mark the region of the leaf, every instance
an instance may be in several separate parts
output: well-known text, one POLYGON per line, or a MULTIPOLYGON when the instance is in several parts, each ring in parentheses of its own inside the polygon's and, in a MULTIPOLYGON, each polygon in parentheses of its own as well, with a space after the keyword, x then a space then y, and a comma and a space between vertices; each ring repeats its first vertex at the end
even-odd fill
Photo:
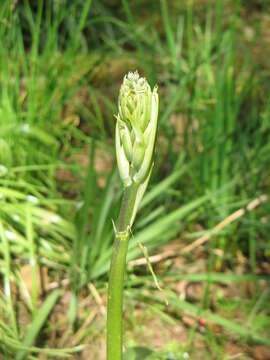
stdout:
MULTIPOLYGON (((29 347, 33 345, 41 329, 44 325, 47 319, 55 304, 59 298, 61 294, 61 290, 56 290, 50 294, 45 301, 42 306, 37 313, 35 318, 34 320, 28 328, 27 331, 26 335, 22 343, 24 347, 29 347)), ((17 354, 15 359, 18 360, 23 360, 27 356, 28 352, 29 351, 23 350, 17 354)))
MULTIPOLYGON (((228 320, 219 315, 215 314, 209 310, 204 310, 200 309, 196 306, 185 301, 181 301, 174 298, 169 298, 169 304, 191 315, 199 318, 203 318, 212 322, 217 325, 219 325, 224 328, 235 334, 244 338, 250 338, 259 343, 267 345, 270 345, 270 339, 264 337, 259 335, 254 329, 246 327, 244 324, 242 325, 230 320, 228 320)), ((159 300, 156 298, 157 302, 159 300)))

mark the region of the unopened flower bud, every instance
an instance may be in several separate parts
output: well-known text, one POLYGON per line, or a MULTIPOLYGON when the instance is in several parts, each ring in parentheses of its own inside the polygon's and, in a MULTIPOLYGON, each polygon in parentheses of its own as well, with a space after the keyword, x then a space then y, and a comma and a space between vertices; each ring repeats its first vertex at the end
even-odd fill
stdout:
POLYGON ((129 186, 134 182, 142 184, 150 174, 152 166, 157 127, 158 109, 158 101, 157 86, 152 90, 146 79, 139 76, 137 71, 133 73, 131 71, 125 76, 120 90, 118 106, 119 112, 117 116, 116 131, 116 151, 118 166, 121 178, 125 187, 129 186))

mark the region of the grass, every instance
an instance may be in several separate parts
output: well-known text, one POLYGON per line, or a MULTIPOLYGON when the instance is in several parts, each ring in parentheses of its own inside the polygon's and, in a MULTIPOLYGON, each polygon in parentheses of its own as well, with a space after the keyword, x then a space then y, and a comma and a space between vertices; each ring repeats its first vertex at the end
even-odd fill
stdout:
POLYGON ((161 285, 169 299, 169 308, 160 303, 162 295, 154 289, 152 278, 142 266, 130 266, 126 290, 129 298, 126 311, 134 310, 135 315, 128 329, 127 345, 142 345, 153 348, 152 343, 138 343, 140 330, 146 325, 139 318, 145 314, 169 332, 178 326, 188 339, 176 347, 168 338, 157 356, 165 358, 182 358, 184 352, 189 352, 196 359, 201 344, 205 353, 219 359, 228 358, 225 343, 236 344, 247 360, 257 344, 268 344, 269 308, 268 303, 269 261, 269 202, 262 203, 215 234, 210 231, 231 214, 261 195, 269 195, 269 125, 270 107, 268 83, 269 71, 264 55, 269 53, 267 38, 267 3, 256 7, 245 3, 219 0, 215 7, 202 1, 174 2, 133 2, 123 1, 118 9, 113 1, 37 2, 24 1, 17 3, 5 0, 0 5, 0 134, 0 268, 1 275, 0 318, 0 352, 7 358, 36 358, 42 353, 51 358, 87 353, 86 343, 93 349, 95 340, 103 338, 105 321, 102 311, 113 238, 112 219, 116 219, 120 205, 121 188, 114 157, 114 122, 119 86, 125 72, 137 69, 147 76, 152 86, 158 82, 160 95, 159 135, 154 169, 150 185, 141 205, 128 254, 129 261, 144 257, 136 241, 146 244, 150 254, 174 253, 153 264, 161 285), (203 286, 199 300, 188 297, 180 302, 176 285, 184 283, 203 286), (212 234, 209 240, 189 254, 180 253, 182 249, 206 233, 212 234), (61 313, 61 308, 69 307, 69 319, 61 313), (192 319, 191 326, 183 322, 186 314, 192 319), (203 318, 206 324, 202 333, 199 321, 203 318), (73 299, 69 306, 63 303, 68 296, 73 299), (92 284, 98 293, 89 290, 88 284, 92 284), (225 293, 218 299, 217 293, 225 293))

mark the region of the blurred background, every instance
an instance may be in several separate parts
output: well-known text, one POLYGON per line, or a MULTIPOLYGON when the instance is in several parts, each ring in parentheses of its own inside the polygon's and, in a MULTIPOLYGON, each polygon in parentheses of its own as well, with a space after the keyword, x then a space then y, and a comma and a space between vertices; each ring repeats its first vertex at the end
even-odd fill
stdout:
POLYGON ((178 360, 183 359, 270 359, 270 293, 269 284, 270 264, 269 174, 270 152, 270 3, 266 0, 184 0, 99 0, 2 0, 0 6, 0 359, 52 359, 69 357, 73 359, 105 359, 106 291, 113 236, 112 219, 117 219, 122 191, 115 160, 114 133, 118 93, 124 74, 137 69, 153 86, 158 83, 160 98, 159 129, 153 174, 137 218, 129 248, 125 295, 125 337, 126 359, 178 360), (151 263, 162 291, 158 289, 147 262, 151 263), (149 257, 147 261, 138 243, 147 247, 149 257))

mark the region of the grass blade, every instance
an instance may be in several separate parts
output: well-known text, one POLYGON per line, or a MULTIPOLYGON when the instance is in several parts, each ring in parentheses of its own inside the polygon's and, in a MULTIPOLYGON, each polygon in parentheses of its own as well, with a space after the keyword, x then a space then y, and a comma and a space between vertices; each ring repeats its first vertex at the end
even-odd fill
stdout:
MULTIPOLYGON (((38 312, 34 320, 31 324, 28 329, 25 337, 23 341, 23 346, 29 347, 33 345, 41 329, 44 325, 49 315, 60 296, 61 295, 61 291, 60 290, 56 290, 50 294, 44 302, 42 306, 38 312)), ((24 350, 19 352, 16 356, 15 360, 21 360, 25 359, 28 353, 28 351, 24 350)))

